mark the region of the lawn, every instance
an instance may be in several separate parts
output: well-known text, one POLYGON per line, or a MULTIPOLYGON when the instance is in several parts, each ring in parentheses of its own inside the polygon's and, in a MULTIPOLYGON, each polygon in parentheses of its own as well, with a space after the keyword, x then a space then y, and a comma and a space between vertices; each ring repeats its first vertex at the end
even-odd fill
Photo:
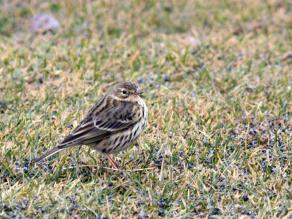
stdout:
POLYGON ((214 217, 268 218, 291 217, 291 152, 292 124, 291 113, 292 25, 291 18, 292 4, 287 0, 246 1, 233 0, 219 1, 215 0, 131 1, 42 1, 0 0, 0 212, 0 218, 197 218, 214 217), (78 123, 103 92, 105 86, 114 81, 129 80, 138 82, 145 90, 144 98, 149 110, 149 122, 146 130, 135 145, 115 158, 121 166, 119 171, 110 170, 106 157, 85 147, 71 148, 53 156, 38 166, 31 163, 32 159, 60 142, 78 123), (40 34, 32 32, 30 25, 32 16, 43 12, 51 14, 61 23, 57 30, 40 34))

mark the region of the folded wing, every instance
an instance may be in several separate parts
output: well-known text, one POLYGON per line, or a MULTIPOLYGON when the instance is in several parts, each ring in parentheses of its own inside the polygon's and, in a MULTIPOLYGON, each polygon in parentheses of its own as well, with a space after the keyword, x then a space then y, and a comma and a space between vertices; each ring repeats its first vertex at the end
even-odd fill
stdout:
POLYGON ((114 133, 124 130, 129 128, 138 122, 141 116, 140 110, 139 106, 131 102, 124 101, 111 107, 98 107, 94 106, 90 111, 87 117, 82 121, 80 125, 69 134, 60 145, 65 147, 73 145, 90 145, 97 144, 114 133))

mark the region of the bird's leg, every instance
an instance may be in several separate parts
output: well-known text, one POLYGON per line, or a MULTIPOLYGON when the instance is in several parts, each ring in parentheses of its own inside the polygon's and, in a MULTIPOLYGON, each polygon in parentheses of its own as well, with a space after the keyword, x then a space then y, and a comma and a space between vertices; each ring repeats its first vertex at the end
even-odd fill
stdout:
POLYGON ((109 155, 107 155, 110 165, 115 169, 119 169, 119 166, 117 162, 109 155))

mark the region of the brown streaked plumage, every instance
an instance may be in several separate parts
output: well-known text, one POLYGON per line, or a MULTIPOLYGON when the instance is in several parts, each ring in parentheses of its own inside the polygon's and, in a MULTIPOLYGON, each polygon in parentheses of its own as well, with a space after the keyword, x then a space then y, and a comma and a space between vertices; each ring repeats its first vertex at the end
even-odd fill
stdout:
MULTIPOLYGON (((139 87, 134 83, 126 81, 118 83, 109 88, 106 93, 90 110, 87 115, 75 129, 59 144, 54 148, 50 150, 43 155, 35 159, 34 162, 38 162, 62 150, 73 146, 82 145, 86 145, 102 153, 109 154, 113 154, 126 149, 132 143, 136 140, 146 126, 147 120, 147 108, 145 103, 139 95, 142 93, 139 87)), ((109 157, 113 164, 115 166, 114 161, 109 157)))

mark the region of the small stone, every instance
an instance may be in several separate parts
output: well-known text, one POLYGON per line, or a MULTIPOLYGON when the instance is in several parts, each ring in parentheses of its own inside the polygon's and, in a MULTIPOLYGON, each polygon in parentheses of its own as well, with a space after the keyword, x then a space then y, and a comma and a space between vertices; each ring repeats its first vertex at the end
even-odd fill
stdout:
POLYGON ((66 128, 71 129, 73 128, 73 124, 70 124, 66 126, 66 128))
POLYGON ((256 216, 256 212, 255 214, 252 210, 246 210, 248 211, 243 211, 242 213, 243 215, 247 215, 253 218, 254 217, 256 216))
POLYGON ((32 18, 30 26, 30 30, 35 33, 45 33, 49 31, 57 31, 60 27, 59 21, 53 16, 49 14, 44 13, 36 15, 32 18))
POLYGON ((166 202, 162 199, 160 199, 158 203, 159 208, 165 208, 166 204, 166 202))
POLYGON ((169 75, 164 74, 163 77, 164 82, 170 82, 170 78, 169 75))
POLYGON ((249 200, 249 198, 247 194, 244 194, 242 197, 243 201, 245 201, 245 202, 249 200))
POLYGON ((219 208, 214 208, 213 210, 212 208, 211 215, 220 215, 221 213, 221 209, 219 208))
POLYGON ((0 101, 0 113, 4 113, 7 108, 8 108, 7 104, 8 103, 4 101, 0 101))
POLYGON ((165 215, 164 209, 163 208, 159 208, 158 211, 158 215, 162 217, 165 215))
POLYGON ((154 162, 155 166, 159 167, 160 168, 162 164, 163 159, 163 155, 160 154, 158 160, 157 158, 154 162))
POLYGON ((138 219, 142 219, 145 218, 146 215, 144 211, 142 210, 141 210, 138 215, 138 219))
POLYGON ((267 164, 265 160, 262 160, 261 163, 261 168, 263 172, 264 170, 264 173, 267 169, 267 164))
POLYGON ((38 80, 39 85, 40 84, 43 84, 44 81, 42 77, 41 76, 38 80))
POLYGON ((254 148, 257 146, 257 142, 258 141, 254 140, 253 141, 249 143, 249 148, 253 149, 254 148))

